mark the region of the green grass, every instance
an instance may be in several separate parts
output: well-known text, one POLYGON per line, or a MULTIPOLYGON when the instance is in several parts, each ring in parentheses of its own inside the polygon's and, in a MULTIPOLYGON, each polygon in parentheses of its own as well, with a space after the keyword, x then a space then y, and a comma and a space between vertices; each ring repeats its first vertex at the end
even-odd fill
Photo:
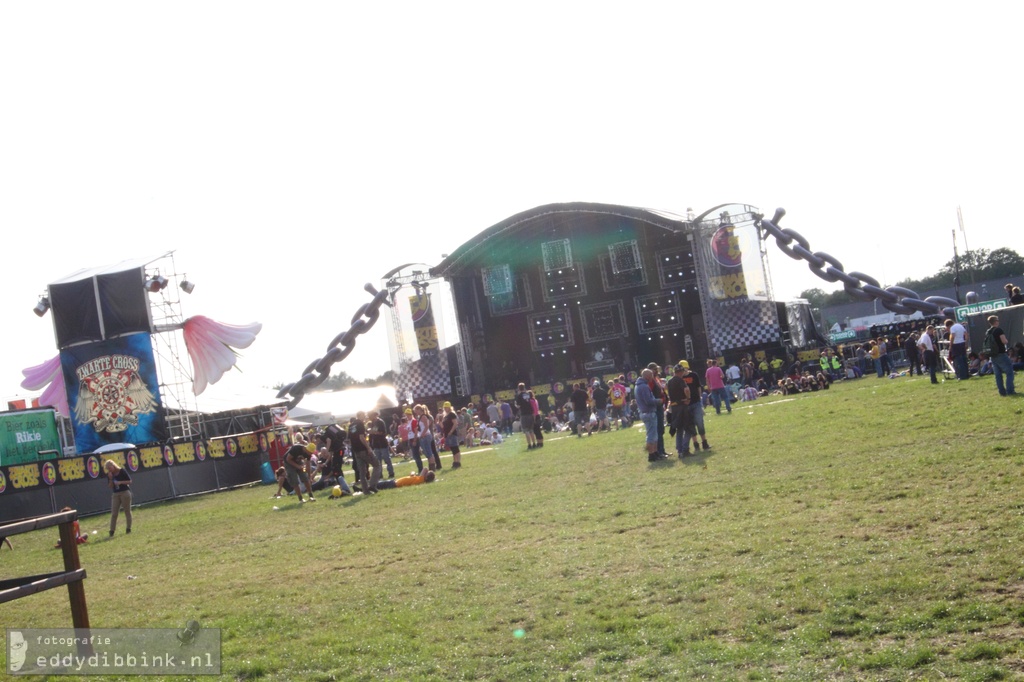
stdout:
MULTIPOLYGON (((991 379, 931 386, 926 379, 866 379, 838 384, 830 391, 735 406, 733 415, 706 415, 712 451, 686 460, 649 465, 636 429, 582 439, 549 437, 545 449, 527 452, 521 439, 465 457, 462 471, 446 470, 434 484, 341 501, 322 499, 313 505, 269 499, 273 488, 262 486, 138 508, 134 535, 105 539, 106 517, 85 518, 83 528, 102 532, 81 549, 92 626, 180 628, 189 618, 222 630, 225 680, 634 680, 657 679, 788 680, 1023 679, 1024 555, 1022 551, 1024 399, 999 398, 991 379)), ((55 590, 3 606, 7 627, 70 627, 66 591, 55 590)), ((53 530, 15 537, 16 551, 2 553, 4 574, 22 575, 60 568, 53 530)))

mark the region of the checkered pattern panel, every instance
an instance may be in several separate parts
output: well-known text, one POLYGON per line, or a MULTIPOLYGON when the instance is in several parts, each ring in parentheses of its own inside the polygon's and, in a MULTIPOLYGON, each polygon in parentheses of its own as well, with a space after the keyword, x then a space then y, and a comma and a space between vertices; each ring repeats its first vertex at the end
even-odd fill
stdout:
POLYGON ((766 301, 734 300, 712 302, 706 311, 712 346, 718 352, 755 345, 780 342, 781 334, 774 302, 766 301))
POLYGON ((416 401, 421 396, 431 396, 446 395, 451 393, 450 376, 446 353, 440 352, 436 356, 422 358, 417 361, 404 365, 396 377, 395 383, 398 396, 404 398, 410 391, 416 401))

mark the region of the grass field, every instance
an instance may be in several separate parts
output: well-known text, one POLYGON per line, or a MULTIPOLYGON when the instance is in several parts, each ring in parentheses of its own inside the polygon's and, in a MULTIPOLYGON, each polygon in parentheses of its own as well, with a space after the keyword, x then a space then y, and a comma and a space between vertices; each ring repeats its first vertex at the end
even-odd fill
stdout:
MULTIPOLYGON (((648 465, 637 429, 583 438, 549 437, 543 450, 527 451, 521 436, 492 450, 467 452, 461 471, 444 470, 435 484, 299 506, 293 498, 271 500, 272 487, 263 486, 140 507, 133 534, 106 539, 106 517, 83 519, 83 529, 100 531, 81 551, 92 626, 179 628, 190 618, 222 631, 225 680, 689 680, 995 680, 1024 678, 1024 549, 1022 545, 1024 399, 999 398, 991 378, 931 385, 926 379, 865 379, 838 384, 830 391, 736 405, 732 415, 706 415, 712 451, 685 460, 648 465)), ((0 555, 5 578, 60 569, 55 529, 14 537, 15 551, 0 555)), ((66 591, 58 589, 3 606, 4 627, 71 627, 66 591)))

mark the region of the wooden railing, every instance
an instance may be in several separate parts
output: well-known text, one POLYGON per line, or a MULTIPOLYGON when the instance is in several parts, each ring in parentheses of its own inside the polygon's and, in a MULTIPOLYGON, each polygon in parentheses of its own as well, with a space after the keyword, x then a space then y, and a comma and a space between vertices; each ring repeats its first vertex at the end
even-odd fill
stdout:
POLYGON ((0 537, 15 535, 53 526, 59 526, 60 542, 65 570, 52 573, 0 580, 0 603, 4 603, 63 585, 68 587, 73 627, 77 629, 86 629, 90 627, 83 581, 86 577, 86 571, 80 565, 77 539, 74 532, 74 523, 78 517, 77 511, 72 510, 41 517, 14 522, 0 526, 0 537))

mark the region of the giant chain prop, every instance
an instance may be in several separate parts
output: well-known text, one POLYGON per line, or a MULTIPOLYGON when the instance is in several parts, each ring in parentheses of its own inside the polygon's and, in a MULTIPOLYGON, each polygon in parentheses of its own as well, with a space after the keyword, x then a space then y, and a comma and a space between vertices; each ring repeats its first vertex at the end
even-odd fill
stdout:
POLYGON ((340 333, 329 343, 326 355, 310 363, 303 372, 302 377, 296 382, 284 386, 277 394, 277 398, 282 399, 286 396, 292 396, 287 409, 293 409, 302 399, 306 393, 319 386, 329 377, 331 368, 335 364, 345 359, 354 349, 357 337, 367 332, 379 318, 381 305, 388 304, 388 290, 378 291, 368 282, 363 288, 374 296, 372 301, 361 306, 352 318, 350 327, 347 331, 340 333))
POLYGON ((778 222, 787 214, 784 208, 778 208, 771 220, 756 215, 755 224, 769 235, 773 236, 779 249, 793 259, 806 261, 811 271, 820 278, 831 283, 842 282, 845 290, 852 298, 862 301, 880 300, 885 308, 895 313, 909 315, 919 311, 927 315, 945 314, 948 318, 953 316, 953 307, 961 304, 956 300, 940 296, 930 296, 922 300, 916 292, 905 287, 893 286, 882 288, 877 280, 860 272, 846 272, 842 264, 834 257, 824 252, 812 252, 808 241, 796 231, 788 228, 778 228, 778 222))

